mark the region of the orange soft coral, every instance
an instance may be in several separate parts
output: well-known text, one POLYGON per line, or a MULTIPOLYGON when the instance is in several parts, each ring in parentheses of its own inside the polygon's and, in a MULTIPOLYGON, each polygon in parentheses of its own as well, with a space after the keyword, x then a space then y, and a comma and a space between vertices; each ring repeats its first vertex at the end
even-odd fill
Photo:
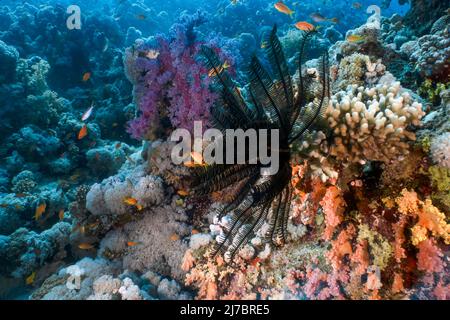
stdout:
POLYGON ((325 215, 325 221, 326 225, 323 237, 326 240, 330 240, 334 233, 335 229, 343 220, 343 214, 345 210, 346 204, 344 200, 342 191, 336 186, 332 186, 327 189, 325 195, 320 202, 322 208, 325 215))

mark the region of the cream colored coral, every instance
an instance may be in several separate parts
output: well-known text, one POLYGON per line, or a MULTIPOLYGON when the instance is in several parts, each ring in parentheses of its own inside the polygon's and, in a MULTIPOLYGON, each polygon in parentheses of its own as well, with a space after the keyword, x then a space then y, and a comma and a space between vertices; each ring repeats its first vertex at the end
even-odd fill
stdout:
POLYGON ((378 85, 372 88, 359 87, 355 85, 349 86, 346 91, 341 91, 332 97, 325 115, 330 127, 333 131, 334 141, 330 148, 330 154, 341 160, 353 163, 364 163, 368 161, 380 161, 387 162, 407 154, 409 146, 407 142, 415 139, 415 134, 407 130, 408 125, 420 125, 420 120, 424 114, 421 104, 413 100, 410 94, 403 90, 399 82, 395 82, 389 85, 378 85))

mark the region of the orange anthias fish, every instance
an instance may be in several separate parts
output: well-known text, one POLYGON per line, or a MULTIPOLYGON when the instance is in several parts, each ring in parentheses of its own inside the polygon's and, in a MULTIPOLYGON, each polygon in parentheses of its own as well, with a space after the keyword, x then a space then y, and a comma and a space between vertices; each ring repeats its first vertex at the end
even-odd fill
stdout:
POLYGON ((123 202, 128 205, 135 206, 136 206, 138 202, 137 201, 135 198, 129 197, 125 197, 127 198, 124 198, 123 202))
POLYGON ((296 28, 303 31, 311 31, 315 29, 314 25, 313 25, 309 23, 304 21, 299 21, 301 22, 297 22, 295 25, 296 28))
POLYGON ((91 72, 85 72, 82 77, 82 81, 84 82, 88 81, 91 77, 91 72))
POLYGON ((86 121, 91 115, 94 108, 94 107, 93 103, 90 108, 83 113, 85 114, 83 114, 81 119, 82 121, 86 121))
POLYGON ((123 199, 124 203, 131 206, 135 206, 139 212, 143 210, 143 206, 137 203, 139 202, 134 198, 132 197, 127 197, 123 199))
POLYGON ((59 219, 61 222, 64 218, 65 214, 64 209, 61 209, 58 214, 59 219))
POLYGON ((293 11, 281 1, 279 1, 274 5, 275 9, 282 13, 286 14, 292 17, 294 13, 294 11, 293 11))
POLYGON ((92 244, 88 243, 80 243, 78 246, 79 249, 85 250, 89 250, 94 248, 94 246, 92 244))
POLYGON ((128 241, 127 244, 128 247, 132 247, 141 244, 138 242, 132 241, 128 241))
POLYGON ((26 285, 32 285, 34 282, 36 276, 36 272, 35 271, 33 272, 25 279, 26 285))
POLYGON ((339 23, 339 19, 337 18, 332 18, 330 19, 325 17, 319 13, 317 12, 310 14, 310 17, 314 22, 319 23, 327 21, 335 23, 339 23))
POLYGON ((181 196, 185 196, 189 195, 189 192, 185 190, 179 190, 178 189, 177 194, 181 196))
POLYGON ((87 136, 88 132, 87 126, 85 125, 83 125, 83 126, 80 130, 78 134, 78 140, 80 140, 87 136))
POLYGON ((179 235, 178 235, 174 233, 174 234, 171 235, 170 240, 175 241, 179 240, 180 239, 179 235))
POLYGON ((35 217, 34 215, 35 220, 41 219, 40 218, 45 211, 46 209, 46 203, 41 203, 43 204, 38 205, 35 210, 35 217))
POLYGON ((365 37, 360 35, 350 35, 347 37, 347 41, 351 42, 352 43, 358 43, 364 41, 365 37))
POLYGON ((140 20, 145 20, 146 18, 147 17, 143 14, 140 14, 135 17, 140 20))

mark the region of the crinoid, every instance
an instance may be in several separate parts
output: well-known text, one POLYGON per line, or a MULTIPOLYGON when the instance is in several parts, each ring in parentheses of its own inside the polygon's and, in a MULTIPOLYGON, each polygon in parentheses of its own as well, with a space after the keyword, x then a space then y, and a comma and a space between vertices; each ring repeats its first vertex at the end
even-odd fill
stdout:
MULTIPOLYGON (((298 81, 291 77, 281 44, 276 34, 278 29, 274 26, 271 32, 267 34, 266 51, 272 72, 266 71, 259 59, 255 56, 251 59, 246 98, 229 77, 217 55, 211 48, 203 47, 202 52, 207 65, 214 74, 216 88, 220 93, 220 99, 211 111, 215 126, 223 132, 227 129, 263 129, 279 131, 279 170, 274 174, 265 176, 260 169, 264 167, 259 158, 256 164, 216 164, 200 168, 195 172, 192 185, 194 194, 205 194, 231 187, 235 190, 230 201, 219 208, 217 218, 221 219, 226 216, 222 234, 218 236, 212 255, 224 252, 226 261, 232 259, 242 245, 247 241, 267 222, 269 226, 265 239, 277 247, 285 243, 291 201, 293 196, 293 190, 290 182, 292 173, 290 161, 292 143, 301 138, 321 115, 329 96, 328 58, 326 53, 321 59, 318 78, 320 83, 313 88, 311 77, 304 74, 303 66, 305 48, 314 31, 305 33, 299 45, 298 70, 298 81)), ((278 150, 266 150, 267 154, 278 150)))

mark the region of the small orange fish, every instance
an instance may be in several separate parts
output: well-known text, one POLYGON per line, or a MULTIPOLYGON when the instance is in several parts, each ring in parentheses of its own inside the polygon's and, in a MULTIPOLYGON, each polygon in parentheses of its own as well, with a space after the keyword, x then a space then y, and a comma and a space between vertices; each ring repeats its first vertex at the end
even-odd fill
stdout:
POLYGON ((83 113, 85 114, 83 114, 81 119, 82 121, 86 121, 91 115, 94 108, 94 107, 93 103, 90 108, 83 113))
POLYGON ((175 234, 172 234, 170 238, 171 241, 176 241, 180 239, 179 235, 175 234))
POLYGON ((35 220, 41 219, 40 218, 45 211, 46 209, 46 203, 41 203, 43 204, 38 205, 35 210, 35 217, 34 215, 35 220))
POLYGON ((188 194, 190 193, 185 190, 179 190, 178 189, 177 194, 181 196, 185 196, 190 195, 188 194))
POLYGON ((34 283, 36 275, 36 272, 35 271, 33 272, 27 277, 25 281, 26 283, 26 285, 32 285, 34 283))
POLYGON ((304 21, 299 21, 301 22, 297 22, 295 25, 296 28, 303 31, 311 31, 315 29, 314 25, 313 25, 309 23, 304 21))
POLYGON ((58 214, 59 220, 62 221, 64 219, 65 215, 64 209, 61 209, 58 214))
POLYGON ((129 197, 125 197, 127 198, 124 198, 123 202, 128 205, 135 206, 137 205, 137 200, 135 198, 129 197))
POLYGON ((91 77, 91 72, 85 72, 82 77, 82 81, 84 82, 88 81, 91 77))
POLYGON ((140 20, 145 20, 146 18, 147 17, 143 14, 140 14, 135 17, 140 20))
POLYGON ((350 35, 347 37, 347 41, 351 42, 352 43, 358 43, 364 41, 365 37, 360 35, 350 35))
POLYGON ((192 229, 191 233, 192 235, 200 233, 199 232, 199 231, 195 229, 192 229))
POLYGON ((80 243, 78 246, 79 249, 85 250, 89 250, 94 248, 94 246, 92 244, 88 243, 80 243))
POLYGON ((137 205, 135 206, 138 211, 142 211, 143 210, 143 206, 139 204, 135 204, 137 205))
POLYGON ((80 140, 87 136, 88 132, 87 126, 85 125, 83 125, 83 126, 80 130, 78 134, 78 140, 80 140))
POLYGON ((127 242, 127 246, 132 247, 137 245, 140 244, 139 242, 129 241, 127 242))
POLYGON ((291 17, 293 16, 294 12, 295 11, 293 11, 281 1, 279 1, 274 5, 275 9, 282 13, 289 15, 291 17))

